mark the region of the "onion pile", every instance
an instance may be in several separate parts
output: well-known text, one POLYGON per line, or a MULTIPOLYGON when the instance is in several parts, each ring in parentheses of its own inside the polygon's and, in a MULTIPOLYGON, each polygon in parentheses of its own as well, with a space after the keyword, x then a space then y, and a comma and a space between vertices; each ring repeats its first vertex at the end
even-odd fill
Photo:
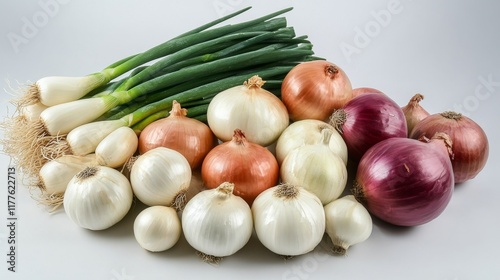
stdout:
MULTIPOLYGON (((173 248, 183 234, 187 243, 206 261, 217 262, 238 252, 248 243, 254 231, 257 239, 271 252, 286 257, 298 256, 313 251, 327 234, 330 239, 333 253, 344 255, 350 246, 366 241, 373 231, 372 215, 389 224, 409 227, 422 225, 435 220, 444 212, 452 197, 455 185, 474 178, 486 166, 489 150, 488 139, 480 126, 469 118, 453 111, 430 115, 419 103, 424 97, 416 93, 403 108, 382 91, 369 87, 352 88, 351 81, 339 66, 323 59, 299 63, 286 74, 265 75, 275 92, 262 88, 267 83, 253 71, 245 71, 230 79, 231 86, 210 88, 210 94, 194 101, 184 92, 182 101, 198 113, 191 115, 175 99, 178 95, 170 97, 171 111, 155 110, 154 121, 149 117, 133 126, 125 125, 122 118, 88 123, 71 130, 64 140, 72 154, 61 156, 44 164, 38 175, 38 185, 55 204, 63 205, 70 219, 78 226, 92 230, 104 230, 116 224, 129 212, 135 196, 140 203, 149 206, 135 218, 133 232, 139 246, 152 253, 173 248), (349 175, 355 178, 350 194, 345 193, 349 175), (94 138, 85 136, 89 131, 95 133, 94 138), (354 168, 348 170, 348 161, 354 168)), ((46 109, 34 107, 27 114, 47 113, 46 109)), ((207 89, 200 81, 200 90, 207 89)))

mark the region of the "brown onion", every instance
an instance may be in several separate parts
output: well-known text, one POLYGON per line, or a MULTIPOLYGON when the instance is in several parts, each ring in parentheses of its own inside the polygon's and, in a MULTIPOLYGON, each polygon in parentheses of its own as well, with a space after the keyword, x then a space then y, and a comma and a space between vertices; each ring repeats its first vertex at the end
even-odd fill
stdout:
POLYGON ((416 93, 411 99, 410 99, 407 105, 402 107, 403 112, 404 112, 407 124, 408 132, 408 134, 410 134, 415 125, 419 122, 425 118, 430 115, 430 114, 418 103, 424 99, 424 95, 416 93))
POLYGON ((455 179, 455 183, 461 183, 473 178, 481 171, 486 164, 489 152, 489 146, 487 136, 481 127, 471 119, 459 113, 449 111, 431 115, 419 122, 414 128, 409 137, 417 139, 423 136, 429 137, 433 135, 437 132, 443 132, 449 135, 453 142, 453 149, 454 157, 452 162, 455 179))
POLYGON ((229 182, 235 184, 233 193, 241 197, 250 205, 261 192, 269 188, 274 186, 278 183, 279 169, 277 161, 273 154, 267 149, 257 144, 250 142, 246 139, 244 134, 240 129, 236 129, 232 140, 219 145, 210 151, 203 162, 201 169, 202 180, 207 188, 212 189, 217 188, 222 182, 229 182))
POLYGON ((187 110, 182 108, 178 101, 173 101, 172 109, 168 117, 154 122, 147 126, 141 133, 139 137, 139 153, 143 154, 148 151, 157 147, 166 147, 177 151, 183 155, 188 161, 192 169, 199 167, 207 154, 216 144, 216 138, 208 126, 202 122, 192 118, 187 117, 187 110))
POLYGON ((308 119, 326 120, 332 113, 336 109, 340 108, 352 98, 352 87, 349 79, 344 71, 336 65, 330 62, 321 60, 300 63, 296 66, 287 74, 282 83, 281 92, 281 97, 283 102, 287 108, 291 119, 295 121, 299 120, 308 119))

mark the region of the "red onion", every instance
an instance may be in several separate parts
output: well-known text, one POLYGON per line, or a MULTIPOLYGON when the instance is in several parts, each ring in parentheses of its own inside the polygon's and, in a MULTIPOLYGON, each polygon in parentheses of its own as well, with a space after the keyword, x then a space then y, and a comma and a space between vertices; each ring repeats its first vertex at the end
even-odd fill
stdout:
POLYGON ((217 188, 221 183, 228 182, 235 184, 233 193, 241 197, 250 205, 252 205, 253 200, 264 190, 274 186, 278 183, 279 175, 279 168, 278 163, 274 155, 267 149, 255 143, 249 142, 241 130, 236 129, 232 140, 221 144, 212 149, 205 158, 202 164, 201 171, 202 179, 206 187, 210 189, 217 188))
POLYGON ((424 224, 438 217, 444 210, 451 198, 454 187, 454 180, 450 157, 451 149, 451 142, 448 135, 439 132, 433 139, 423 138, 421 141, 407 138, 393 138, 382 141, 368 150, 360 161, 357 172, 353 192, 358 200, 366 206, 370 213, 391 224, 403 226, 414 226, 424 224))
POLYGON ((408 134, 410 134, 416 124, 425 118, 430 115, 430 114, 418 103, 424 99, 424 95, 416 93, 409 101, 408 104, 403 107, 402 108, 403 111, 405 115, 406 121, 407 122, 408 134))
POLYGON ((418 139, 423 136, 428 137, 437 132, 444 132, 448 134, 453 142, 453 149, 454 157, 452 164, 456 183, 462 183, 475 177, 483 168, 487 161, 489 153, 489 146, 487 136, 481 127, 471 119, 459 113, 448 111, 438 114, 434 114, 424 119, 416 125, 410 135, 410 138, 418 139))
POLYGON ((407 127, 404 115, 399 105, 385 94, 368 93, 360 95, 351 100, 341 109, 335 111, 332 115, 330 122, 341 133, 348 148, 349 157, 357 162, 367 150, 374 145, 379 142, 386 139, 396 137, 407 137, 407 127))
POLYGON ((290 118, 294 121, 306 119, 326 120, 332 113, 335 109, 339 109, 352 98, 352 87, 349 79, 344 71, 339 67, 331 62, 319 60, 300 63, 296 66, 287 74, 282 83, 281 92, 281 97, 283 102, 287 108, 290 118))

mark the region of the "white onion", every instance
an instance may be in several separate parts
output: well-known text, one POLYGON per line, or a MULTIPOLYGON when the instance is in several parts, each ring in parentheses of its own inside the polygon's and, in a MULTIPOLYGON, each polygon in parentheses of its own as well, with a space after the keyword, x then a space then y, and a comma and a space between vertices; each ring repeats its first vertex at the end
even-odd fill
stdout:
POLYGON ((321 141, 322 133, 323 129, 328 129, 332 131, 329 143, 329 148, 343 160, 345 164, 347 164, 348 156, 347 146, 342 137, 333 126, 323 121, 311 119, 296 121, 288 126, 280 136, 276 144, 276 157, 280 165, 287 154, 300 146, 316 144, 321 141))
POLYGON ((176 244, 180 237, 182 231, 181 228, 181 223, 176 210, 170 207, 162 206, 153 206, 145 209, 137 216, 134 222, 134 236, 141 247, 152 252, 158 252, 168 250, 176 244))
POLYGON ((125 176, 118 171, 109 167, 99 166, 88 167, 74 176, 68 184, 64 197, 64 208, 66 213, 74 223, 83 228, 94 230, 101 230, 109 228, 121 220, 127 213, 132 205, 133 193, 129 182, 125 176))
POLYGON ((182 215, 182 226, 185 238, 192 247, 202 253, 205 259, 211 261, 215 261, 219 258, 229 256, 240 250, 249 240, 253 231, 252 214, 251 210, 247 203, 241 198, 233 194, 234 184, 225 182, 215 189, 205 190, 195 195, 186 205, 182 215))
POLYGON ((360 243, 368 239, 372 231, 372 220, 370 214, 364 206, 355 199, 353 195, 349 195, 338 199, 326 205, 324 208, 326 219, 326 231, 333 243, 333 252, 342 255, 346 254, 347 249, 352 245, 360 243))
POLYGON ((185 196, 190 184, 192 174, 190 166, 186 158, 180 153, 174 150, 163 147, 157 147, 149 151, 138 157, 131 168, 130 179, 134 193, 140 201, 149 206, 161 205, 166 206, 173 206, 180 209, 184 206, 185 201, 185 196))
POLYGON ((266 190, 257 197, 252 205, 252 211, 254 219, 255 230, 258 238, 264 246, 274 253, 285 256, 294 256, 304 254, 313 250, 321 241, 325 231, 325 215, 321 201, 313 194, 303 188, 287 184, 282 184, 266 190))
POLYGON ((210 103, 207 112, 207 120, 211 129, 218 138, 223 141, 227 141, 231 140, 235 129, 239 129, 245 132, 246 140, 263 146, 267 146, 275 142, 283 131, 289 125, 289 116, 286 108, 279 98, 261 87, 265 83, 259 76, 254 76, 244 83, 244 85, 233 87, 217 94, 210 103))
POLYGON ((325 128, 322 132, 321 142, 313 145, 305 145, 297 148, 289 153, 283 161, 280 170, 281 177, 282 181, 294 185, 301 186, 316 195, 324 205, 332 201, 340 196, 344 190, 347 182, 348 175, 346 166, 340 157, 335 154, 329 147, 330 139, 333 131, 325 128))

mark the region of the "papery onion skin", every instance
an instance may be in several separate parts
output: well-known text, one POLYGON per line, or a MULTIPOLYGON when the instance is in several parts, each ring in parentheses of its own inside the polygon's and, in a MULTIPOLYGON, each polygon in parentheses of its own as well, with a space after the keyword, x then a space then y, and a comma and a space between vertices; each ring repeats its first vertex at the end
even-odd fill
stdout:
POLYGON ((448 134, 453 142, 453 150, 454 156, 452 163, 456 183, 462 183, 476 177, 486 164, 489 154, 489 143, 486 134, 482 128, 470 118, 455 112, 450 111, 431 115, 420 122, 415 126, 410 135, 410 138, 418 139, 423 136, 427 137, 437 132, 443 132, 448 134))
POLYGON ((200 121, 186 116, 187 110, 182 108, 178 102, 174 101, 172 110, 169 116, 163 119, 158 120, 148 125, 141 133, 139 137, 139 153, 142 154, 152 149, 159 147, 166 147, 180 152, 188 161, 192 169, 199 167, 207 153, 216 145, 216 138, 208 126, 200 121))
POLYGON ((279 177, 279 167, 276 159, 272 153, 267 149, 257 144, 248 141, 241 130, 236 129, 232 140, 221 144, 217 146, 209 152, 202 164, 201 171, 202 179, 206 187, 210 189, 216 188, 224 182, 229 182, 234 184, 234 194, 240 196, 250 205, 252 205, 253 200, 263 191, 277 184, 279 177))
POLYGON ((330 62, 321 60, 316 61, 302 62, 296 66, 287 74, 282 83, 281 96, 283 102, 287 108, 291 119, 294 121, 308 119, 326 120, 334 110, 343 107, 352 97, 352 85, 346 73, 338 66, 330 62))
POLYGON ((402 107, 403 112, 405 116, 407 123, 408 134, 410 134, 416 124, 430 115, 430 113, 425 110, 425 109, 418 103, 424 99, 424 95, 416 93, 409 101, 408 104, 402 107))
POLYGON ((444 141, 436 138, 427 143, 422 142, 418 140, 405 138, 391 138, 378 143, 367 151, 360 161, 356 175, 355 185, 352 191, 358 200, 365 205, 370 213, 391 224, 402 226, 415 226, 427 223, 439 216, 444 210, 451 199, 454 187, 454 178, 450 158, 444 141))
POLYGON ((343 137, 348 148, 349 157, 355 161, 359 161, 362 156, 370 147, 383 140, 396 137, 407 138, 407 128, 405 116, 399 105, 385 94, 378 94, 372 93, 370 94, 364 94, 352 99, 341 109, 335 111, 330 119, 330 124, 337 128, 343 137))

